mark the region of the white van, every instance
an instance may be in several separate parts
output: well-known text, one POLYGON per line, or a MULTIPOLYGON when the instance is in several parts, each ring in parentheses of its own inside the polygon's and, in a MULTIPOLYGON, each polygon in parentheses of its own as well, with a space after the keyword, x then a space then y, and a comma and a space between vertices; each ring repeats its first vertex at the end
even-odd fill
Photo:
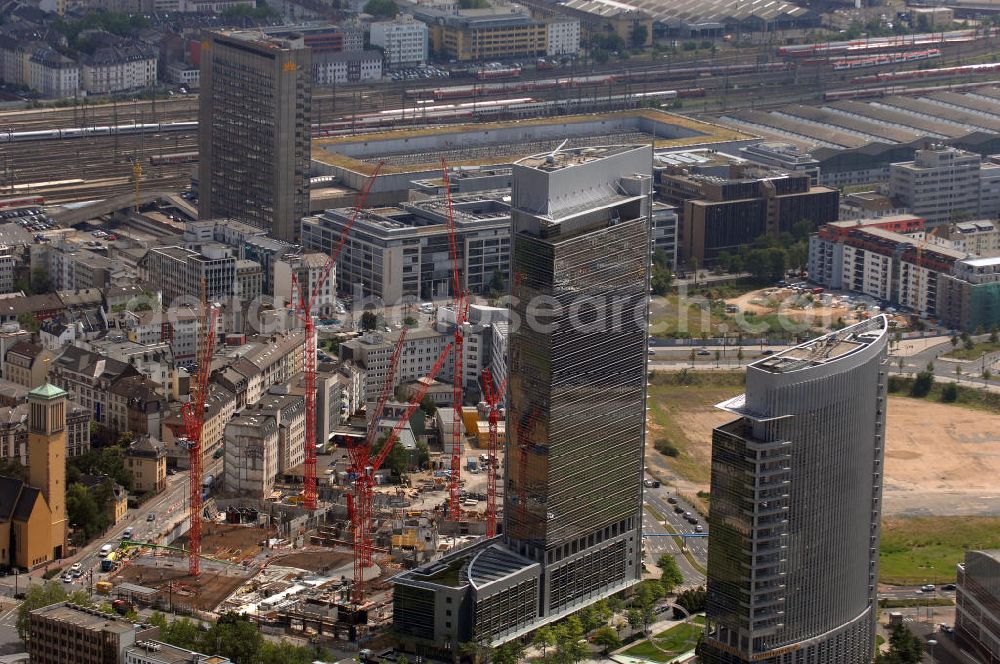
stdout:
POLYGON ((102 557, 106 556, 114 550, 114 544, 108 543, 101 547, 100 554, 102 557))

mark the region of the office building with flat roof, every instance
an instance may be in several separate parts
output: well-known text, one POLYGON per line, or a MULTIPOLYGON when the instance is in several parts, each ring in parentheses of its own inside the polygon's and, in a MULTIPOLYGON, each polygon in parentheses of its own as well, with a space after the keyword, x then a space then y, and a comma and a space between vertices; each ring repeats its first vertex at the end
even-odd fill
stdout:
POLYGON ((927 149, 917 149, 913 161, 892 164, 890 168, 889 194, 916 214, 925 218, 930 227, 964 219, 993 218, 1000 212, 1000 164, 984 161, 981 155, 948 146, 937 146, 927 149))
POLYGON ((311 52, 298 32, 274 37, 258 31, 221 31, 206 33, 202 40, 201 57, 199 129, 199 214, 202 219, 230 217, 263 229, 275 238, 293 243, 298 241, 301 219, 309 213, 312 68, 311 52))
POLYGON ((506 456, 503 534, 394 578, 394 627, 404 648, 440 652, 475 637, 497 646, 635 584, 640 578, 642 487, 646 390, 648 302, 651 236, 651 146, 622 146, 572 149, 527 158, 515 164, 512 197, 513 232, 511 329, 509 335, 509 395, 507 428, 511 453, 506 456), (549 304, 544 313, 532 310, 541 300, 549 304))
POLYGON ((963 562, 957 566, 956 614, 954 627, 957 640, 963 648, 972 651, 982 664, 1000 664, 1000 550, 967 551, 963 562))
POLYGON ((707 625, 700 658, 707 664, 870 664, 875 646, 879 550, 889 328, 886 316, 878 316, 755 362, 747 366, 746 393, 718 405, 738 418, 713 431, 710 524, 707 577, 707 625))
POLYGON ((156 638, 159 633, 158 628, 134 623, 119 616, 65 602, 61 602, 31 611, 29 615, 29 626, 28 653, 33 664, 118 664, 124 660, 126 649, 141 640, 156 638))
MULTIPOLYGON (((337 262, 337 288, 343 293, 379 298, 388 304, 401 303, 405 297, 412 300, 452 296, 452 264, 449 251, 448 208, 446 198, 431 198, 390 207, 363 210, 357 215, 337 262)), ((488 295, 497 272, 504 285, 509 284, 510 206, 503 191, 452 196, 452 204, 460 266, 465 288, 477 294, 488 295)), ((355 214, 353 208, 327 210, 322 216, 306 218, 303 222, 302 239, 305 248, 328 255, 355 214)))

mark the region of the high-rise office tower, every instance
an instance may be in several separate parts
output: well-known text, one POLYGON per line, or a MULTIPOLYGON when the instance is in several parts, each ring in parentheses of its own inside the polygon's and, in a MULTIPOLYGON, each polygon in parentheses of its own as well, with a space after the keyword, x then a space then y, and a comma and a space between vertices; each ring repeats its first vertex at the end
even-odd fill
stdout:
POLYGON ((235 218, 266 230, 272 236, 288 242, 298 243, 301 219, 309 213, 311 105, 312 72, 311 52, 298 34, 270 35, 257 31, 206 32, 201 48, 199 131, 199 215, 202 219, 225 217, 235 218))
POLYGON ((645 429, 646 355, 650 221, 650 146, 580 149, 526 159, 515 165, 512 198, 512 318, 521 322, 510 336, 508 432, 511 440, 506 460, 504 517, 505 538, 511 548, 543 565, 541 612, 544 618, 569 612, 638 581, 640 572, 643 453, 645 429))
POLYGON ((504 534, 395 577, 394 627, 405 648, 441 651, 473 638, 498 645, 637 583, 640 577, 643 453, 644 449, 650 247, 651 146, 618 146, 564 150, 525 159, 514 165, 512 199, 512 287, 506 465, 504 476, 504 534))
POLYGON ((718 405, 740 418, 715 429, 713 436, 708 578, 707 629, 702 660, 710 664, 869 664, 874 648, 886 398, 888 325, 883 315, 805 343, 748 365, 745 394, 718 405))

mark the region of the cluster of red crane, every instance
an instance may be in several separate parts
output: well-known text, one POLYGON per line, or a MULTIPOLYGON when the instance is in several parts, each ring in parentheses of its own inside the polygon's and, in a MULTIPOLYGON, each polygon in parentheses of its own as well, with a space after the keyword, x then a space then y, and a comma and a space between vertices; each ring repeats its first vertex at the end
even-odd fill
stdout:
MULTIPOLYGON (((443 178, 447 194, 449 247, 452 270, 452 287, 455 316, 454 340, 444 347, 422 385, 411 397, 405 411, 391 430, 374 459, 372 453, 387 400, 393 392, 395 374, 407 333, 406 327, 400 331, 380 395, 370 416, 364 441, 349 447, 350 473, 354 483, 353 493, 348 496, 348 508, 353 532, 354 578, 352 601, 359 604, 364 600, 365 574, 373 565, 372 516, 374 477, 389 455, 401 431, 415 411, 450 354, 454 352, 454 425, 452 429, 448 515, 453 520, 460 518, 461 433, 462 428, 463 329, 469 306, 469 296, 462 287, 447 164, 442 158, 443 178)), ((384 164, 380 162, 359 194, 352 215, 332 249, 322 271, 310 288, 293 277, 291 298, 295 315, 304 325, 304 363, 305 403, 304 480, 303 507, 312 512, 317 506, 316 390, 316 330, 312 310, 336 262, 384 164)), ((202 487, 201 476, 201 439, 205 416, 204 410, 218 311, 217 307, 208 307, 202 318, 204 338, 198 358, 199 372, 191 400, 183 409, 190 450, 190 501, 189 570, 192 575, 199 574, 202 487)), ((487 369, 483 371, 483 392, 489 407, 489 458, 487 462, 487 537, 496 535, 496 480, 498 464, 498 411, 506 386, 506 379, 498 388, 487 369)))

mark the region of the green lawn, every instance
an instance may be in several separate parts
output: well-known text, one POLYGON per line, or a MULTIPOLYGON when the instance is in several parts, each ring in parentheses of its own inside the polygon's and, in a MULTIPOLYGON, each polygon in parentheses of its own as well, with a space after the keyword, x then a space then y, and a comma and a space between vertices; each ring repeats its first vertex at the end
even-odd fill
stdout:
MULTIPOLYGON (((952 404, 972 409, 984 410, 995 413, 1000 413, 1000 393, 985 391, 979 387, 975 387, 968 385, 957 385, 957 399, 952 404)), ((923 398, 930 401, 943 402, 943 387, 949 381, 939 380, 935 382, 929 394, 924 397, 912 397, 909 392, 914 382, 912 378, 894 376, 889 378, 889 394, 909 398, 923 398)), ((975 376, 968 376, 970 380, 975 380, 975 376)))
POLYGON ((694 624, 681 623, 665 631, 655 635, 657 646, 652 645, 647 639, 622 653, 628 656, 664 663, 694 648, 697 643, 704 621, 704 617, 696 616, 693 620, 694 624))
POLYGON ((942 355, 942 357, 954 359, 967 360, 979 360, 984 353, 992 353, 1000 350, 1000 342, 990 342, 985 342, 977 343, 970 349, 966 349, 960 341, 958 346, 942 355))
POLYGON ((886 518, 883 523, 880 556, 880 582, 897 585, 917 585, 925 583, 942 584, 956 581, 956 564, 964 559, 964 551, 971 549, 991 549, 1000 548, 1000 517, 952 517, 940 517, 886 518))

